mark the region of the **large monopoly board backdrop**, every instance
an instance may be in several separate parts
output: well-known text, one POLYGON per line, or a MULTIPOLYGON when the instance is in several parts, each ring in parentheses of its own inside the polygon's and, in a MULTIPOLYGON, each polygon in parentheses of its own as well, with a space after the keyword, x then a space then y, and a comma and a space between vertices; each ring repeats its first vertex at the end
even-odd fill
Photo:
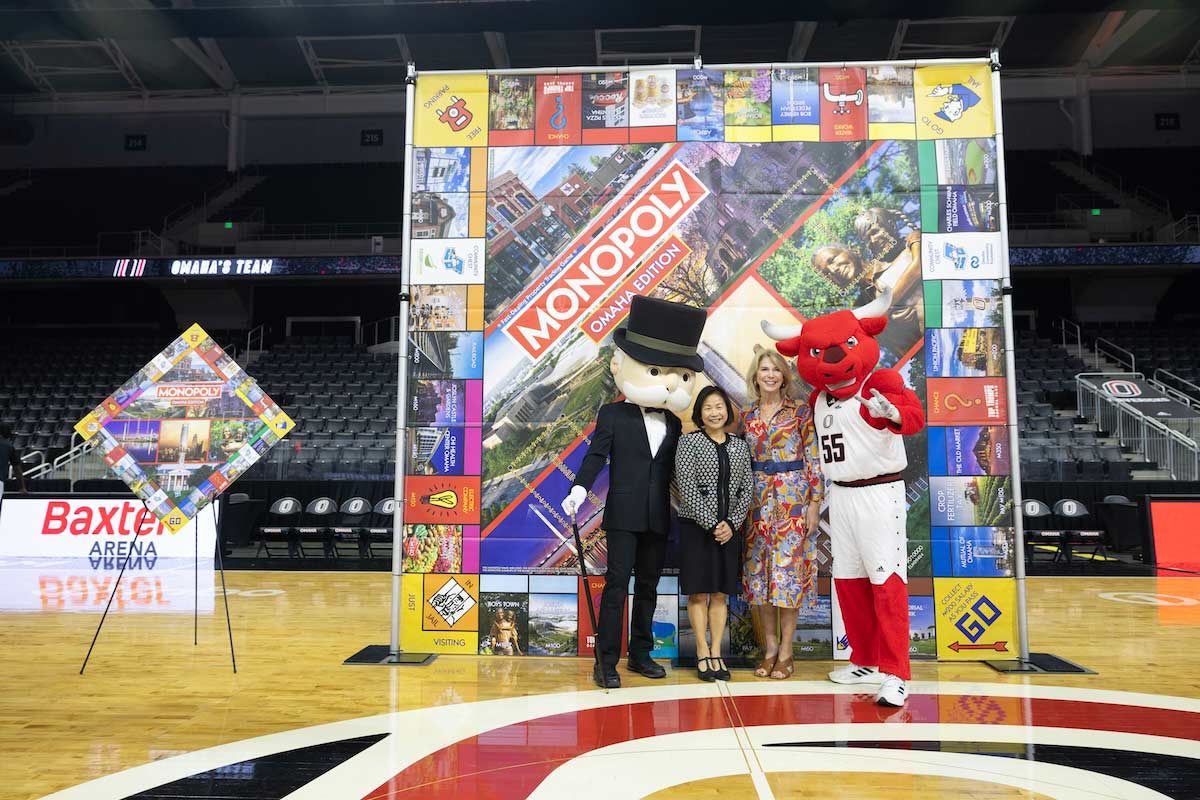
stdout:
MULTIPOLYGON (((512 654, 591 655, 569 522, 559 507, 586 450, 596 409, 617 396, 608 368, 612 333, 626 316, 630 297, 639 293, 707 308, 709 317, 701 346, 706 378, 747 404, 743 375, 759 347, 772 347, 758 321, 786 323, 869 301, 885 286, 895 290, 881 363, 898 368, 927 404, 929 431, 906 440, 912 651, 915 658, 978 659, 1017 650, 1011 488, 1000 286, 1002 260, 992 77, 987 62, 819 67, 700 69, 654 68, 562 74, 420 74, 416 80, 411 159, 411 386, 405 503, 403 641, 408 649, 463 653, 512 654)), ((803 612, 795 643, 798 658, 847 657, 829 581, 828 533, 820 532, 821 601, 803 612)), ((670 565, 661 586, 655 629, 658 656, 687 652, 693 639, 670 565)), ((580 516, 589 565, 602 574, 607 554, 599 519, 608 479, 602 474, 580 516)), ((730 653, 750 654, 755 640, 744 602, 733 600, 730 653)))

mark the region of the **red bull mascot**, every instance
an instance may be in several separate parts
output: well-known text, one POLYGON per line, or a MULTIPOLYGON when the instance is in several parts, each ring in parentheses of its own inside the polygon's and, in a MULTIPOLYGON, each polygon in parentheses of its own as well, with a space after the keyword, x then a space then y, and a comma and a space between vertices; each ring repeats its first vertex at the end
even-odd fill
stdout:
POLYGON ((864 307, 833 312, 796 326, 761 325, 783 355, 795 358, 800 376, 815 388, 810 399, 827 487, 833 560, 832 573, 851 653, 851 663, 828 674, 838 684, 878 684, 877 703, 898 708, 906 703, 906 681, 910 679, 905 485, 901 474, 908 464, 902 437, 918 433, 925 425, 923 405, 896 370, 877 367, 881 349, 874 337, 884 330, 892 295, 889 290, 864 307))

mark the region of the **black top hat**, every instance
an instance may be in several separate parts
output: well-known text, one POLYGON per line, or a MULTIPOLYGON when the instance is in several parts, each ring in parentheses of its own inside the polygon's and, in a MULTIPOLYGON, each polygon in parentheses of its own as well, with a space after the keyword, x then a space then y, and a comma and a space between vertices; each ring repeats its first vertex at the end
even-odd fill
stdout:
POLYGON ((639 362, 658 366, 685 367, 698 372, 703 370, 703 361, 696 351, 707 317, 706 310, 683 304, 638 295, 632 298, 628 323, 613 333, 614 345, 639 362))

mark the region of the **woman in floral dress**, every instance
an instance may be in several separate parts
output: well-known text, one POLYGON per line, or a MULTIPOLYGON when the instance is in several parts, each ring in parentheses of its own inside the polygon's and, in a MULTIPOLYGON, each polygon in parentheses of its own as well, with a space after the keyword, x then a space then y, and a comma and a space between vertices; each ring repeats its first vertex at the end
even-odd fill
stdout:
POLYGON ((824 486, 810 406, 805 400, 791 398, 793 378, 782 356, 770 349, 758 353, 747 376, 747 388, 754 402, 744 419, 744 434, 752 453, 755 484, 750 529, 746 538, 742 589, 759 620, 765 641, 761 642, 764 656, 754 672, 757 676, 785 680, 794 670, 792 647, 799 607, 815 608, 817 595, 816 537, 824 486))

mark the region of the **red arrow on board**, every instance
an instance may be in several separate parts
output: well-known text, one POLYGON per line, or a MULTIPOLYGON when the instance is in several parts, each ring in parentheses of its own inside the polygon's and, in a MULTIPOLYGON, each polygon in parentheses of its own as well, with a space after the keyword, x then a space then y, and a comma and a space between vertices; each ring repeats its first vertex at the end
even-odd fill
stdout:
POLYGON ((1007 642, 1003 641, 998 641, 991 644, 961 644, 956 641, 947 647, 956 653, 962 650, 993 650, 997 652, 1007 652, 1007 642))

